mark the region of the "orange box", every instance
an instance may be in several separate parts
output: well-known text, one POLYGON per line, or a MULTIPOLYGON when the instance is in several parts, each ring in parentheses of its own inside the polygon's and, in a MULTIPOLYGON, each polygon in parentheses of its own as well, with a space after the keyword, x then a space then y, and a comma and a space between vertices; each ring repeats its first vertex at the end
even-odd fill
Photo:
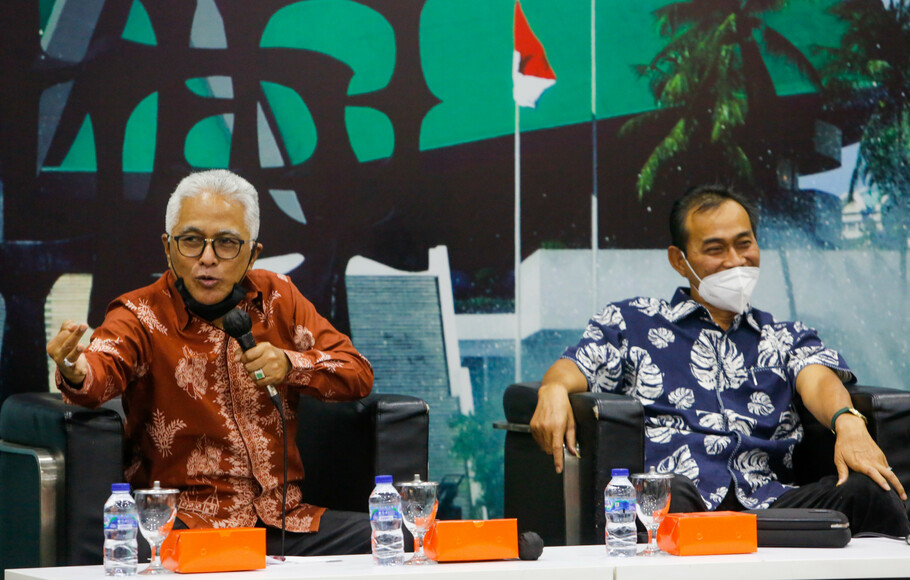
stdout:
POLYGON ((729 511, 718 512, 680 513, 667 514, 657 533, 657 543, 662 551, 680 556, 753 553, 757 551, 757 524, 756 515, 729 511))
POLYGON ((220 572, 252 570, 265 568, 266 541, 264 528, 226 528, 224 529, 196 529, 174 530, 169 534, 161 549, 162 564, 170 570, 183 573, 220 572))
POLYGON ((425 552, 428 558, 441 562, 493 560, 500 559, 513 559, 518 557, 518 544, 517 521, 514 517, 509 519, 440 521, 435 522, 426 535, 424 545, 425 552))

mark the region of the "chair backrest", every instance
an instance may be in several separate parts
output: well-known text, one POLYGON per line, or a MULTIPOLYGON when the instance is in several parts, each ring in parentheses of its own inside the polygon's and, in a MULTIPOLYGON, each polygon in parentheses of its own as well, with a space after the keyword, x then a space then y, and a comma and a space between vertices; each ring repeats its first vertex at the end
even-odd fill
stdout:
POLYGON ((373 394, 359 401, 338 403, 324 403, 303 395, 299 405, 297 443, 305 469, 305 479, 302 490, 304 500, 315 505, 347 511, 366 511, 376 475, 389 474, 396 481, 411 479, 416 472, 424 479, 428 478, 429 407, 422 399, 401 395, 379 395, 373 394))

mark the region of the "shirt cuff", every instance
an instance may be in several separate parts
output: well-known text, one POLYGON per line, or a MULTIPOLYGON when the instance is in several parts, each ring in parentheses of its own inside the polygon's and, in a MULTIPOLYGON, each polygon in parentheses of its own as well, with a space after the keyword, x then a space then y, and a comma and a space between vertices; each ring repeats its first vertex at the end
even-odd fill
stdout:
POLYGON ((58 389, 62 390, 64 389, 68 389, 77 391, 81 391, 83 389, 85 382, 76 384, 72 383, 65 378, 60 371, 58 367, 55 371, 55 383, 58 389))
POLYGON ((291 368, 284 381, 291 385, 300 386, 308 386, 315 370, 315 363, 305 354, 300 352, 288 350, 284 350, 291 366, 291 368))

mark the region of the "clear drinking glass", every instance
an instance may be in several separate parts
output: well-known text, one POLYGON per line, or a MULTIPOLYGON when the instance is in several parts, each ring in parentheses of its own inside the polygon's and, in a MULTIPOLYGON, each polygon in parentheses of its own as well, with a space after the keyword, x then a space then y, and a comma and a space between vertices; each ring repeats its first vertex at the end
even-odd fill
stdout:
POLYGON ((421 481, 419 474, 415 474, 413 481, 397 483, 402 502, 403 522, 414 537, 415 549, 413 556, 405 563, 409 565, 418 565, 435 564, 436 562, 427 558, 423 548, 423 538, 435 519, 438 503, 437 495, 438 483, 434 482, 421 481))
POLYGON ((176 516, 176 506, 179 490, 161 488, 159 481, 155 481, 152 489, 136 490, 134 493, 139 522, 140 531, 151 547, 151 564, 139 574, 146 575, 169 574, 173 572, 161 565, 160 547, 171 530, 176 516))
POLYGON ((647 547, 640 555, 651 556, 662 554, 657 544, 656 532, 667 513, 669 509, 671 495, 670 488, 673 475, 657 473, 653 465, 648 473, 633 474, 630 479, 636 491, 636 510, 639 518, 648 530, 649 540, 647 547))

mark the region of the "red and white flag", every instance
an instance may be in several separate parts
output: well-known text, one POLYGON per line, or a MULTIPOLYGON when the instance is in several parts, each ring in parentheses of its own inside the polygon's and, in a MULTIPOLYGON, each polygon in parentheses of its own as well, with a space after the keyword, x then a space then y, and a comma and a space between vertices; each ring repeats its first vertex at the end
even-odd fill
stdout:
POLYGON ((556 77, 548 62, 544 48, 531 29, 520 6, 520 2, 516 1, 514 13, 513 91, 513 98, 518 106, 534 108, 542 93, 555 84, 556 77))

